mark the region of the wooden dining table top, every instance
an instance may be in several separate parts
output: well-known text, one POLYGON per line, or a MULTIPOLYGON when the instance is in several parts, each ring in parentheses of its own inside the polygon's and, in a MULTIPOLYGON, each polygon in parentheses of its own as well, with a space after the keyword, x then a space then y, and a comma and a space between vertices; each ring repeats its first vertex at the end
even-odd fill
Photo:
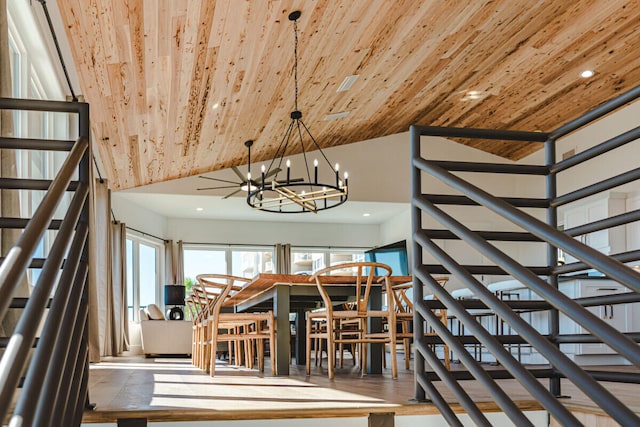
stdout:
MULTIPOLYGON (((316 282, 311 275, 286 274, 260 273, 250 282, 244 285, 242 289, 231 296, 226 300, 224 305, 229 306, 234 306, 265 292, 272 290, 274 286, 284 284, 292 286, 316 286, 316 282)), ((356 283, 357 276, 336 276, 323 276, 323 282, 332 285, 352 285, 356 283)), ((391 285, 410 282, 413 280, 412 276, 390 276, 390 281, 391 285)))

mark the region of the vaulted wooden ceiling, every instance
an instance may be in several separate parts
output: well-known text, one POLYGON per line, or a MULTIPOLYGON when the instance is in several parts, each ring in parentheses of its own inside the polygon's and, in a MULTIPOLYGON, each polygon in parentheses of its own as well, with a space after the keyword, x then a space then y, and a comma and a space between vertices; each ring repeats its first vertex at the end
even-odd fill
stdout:
MULTIPOLYGON (((243 142, 253 138, 252 160, 271 159, 293 111, 293 26, 286 16, 299 9, 299 56, 300 106, 306 124, 323 148, 406 131, 411 124, 550 131, 640 82, 640 5, 638 1, 609 0, 473 0, 57 0, 81 82, 81 92, 91 107, 92 129, 101 162, 115 189, 125 189, 245 164, 248 158, 243 142), (350 91, 335 92, 346 76, 359 75, 350 91), (349 111, 345 118, 325 121, 325 115, 349 111), (595 76, 587 80, 578 76, 583 69, 595 69, 595 76)), ((516 160, 540 148, 534 144, 512 144, 486 141, 477 148, 516 160)))

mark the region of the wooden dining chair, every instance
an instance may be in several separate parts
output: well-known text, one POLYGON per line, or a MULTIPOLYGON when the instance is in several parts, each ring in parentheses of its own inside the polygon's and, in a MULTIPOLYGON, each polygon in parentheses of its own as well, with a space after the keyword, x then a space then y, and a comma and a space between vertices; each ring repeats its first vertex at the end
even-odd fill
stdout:
MULTIPOLYGON (((448 328, 448 315, 447 310, 443 308, 444 309, 433 309, 432 312, 440 322, 444 324, 444 326, 448 328)), ((450 362, 451 358, 449 346, 445 343, 443 343, 443 361, 447 370, 450 370, 450 362)), ((444 288, 449 278, 444 276, 442 277, 434 277, 432 278, 441 285, 444 288)), ((438 336, 434 329, 428 325, 424 336, 438 336)), ((438 299, 437 298, 434 294, 434 299, 438 299)))
MULTIPOLYGON (((252 281, 247 278, 218 274, 197 275, 197 281, 203 285, 209 296, 209 305, 208 309, 209 317, 208 326, 209 332, 208 341, 209 347, 216 350, 218 342, 229 342, 231 350, 231 343, 243 343, 245 353, 245 365, 249 368, 253 368, 253 359, 257 358, 259 371, 264 372, 264 341, 269 340, 270 356, 272 360, 272 374, 276 376, 275 349, 275 320, 273 311, 254 313, 232 313, 222 312, 224 301, 236 291, 242 289, 242 285, 252 281)), ((215 376, 215 367, 216 363, 215 350, 213 350, 209 358, 209 371, 211 376, 215 376)))
POLYGON ((185 297, 185 304, 187 307, 193 324, 192 329, 192 350, 191 354, 192 360, 192 364, 197 367, 197 362, 196 360, 198 352, 198 343, 197 339, 198 337, 198 333, 197 329, 198 327, 197 320, 199 313, 198 314, 197 304, 195 303, 191 294, 185 297))
MULTIPOLYGON (((323 269, 315 273, 311 279, 316 281, 317 287, 323 301, 324 310, 307 317, 306 353, 306 374, 310 376, 310 357, 312 340, 326 341, 328 358, 328 375, 330 380, 334 378, 336 350, 336 345, 347 344, 359 346, 360 350, 359 358, 363 375, 365 371, 367 356, 367 344, 391 344, 396 342, 395 328, 379 331, 370 331, 368 327, 368 320, 372 318, 386 319, 391 324, 395 324, 395 311, 392 299, 385 308, 373 310, 369 308, 369 300, 372 287, 378 285, 374 282, 380 282, 389 289, 389 278, 391 274, 391 268, 385 264, 369 262, 358 262, 341 264, 323 269), (331 280, 331 272, 351 267, 355 272, 355 288, 352 298, 353 308, 344 310, 338 310, 334 307, 345 301, 333 302, 324 286, 336 285, 335 280, 331 280), (353 321, 358 325, 357 332, 342 333, 340 321, 353 321), (324 320, 325 327, 312 327, 311 321, 324 320), (382 271, 382 276, 376 277, 376 270, 382 271)), ((390 345, 392 372, 392 377, 397 379, 397 366, 395 345, 390 345)))
MULTIPOLYGON (((202 368, 209 373, 211 361, 216 359, 220 347, 217 343, 212 353, 209 351, 211 348, 211 320, 215 305, 228 285, 228 280, 215 280, 226 275, 212 274, 201 274, 196 276, 196 280, 198 287, 202 290, 206 297, 207 334, 205 338, 207 353, 205 357, 205 366, 202 368)), ((230 364, 242 365, 246 351, 243 351, 247 344, 239 340, 227 342, 226 350, 230 364)), ((234 293, 242 289, 243 285, 251 280, 242 277, 228 276, 233 278, 233 283, 228 293, 219 304, 223 304, 224 300, 234 293)))
MULTIPOLYGON (((405 367, 408 371, 410 369, 411 345, 413 338, 413 303, 410 297, 407 293, 414 285, 410 282, 408 283, 399 284, 391 286, 391 292, 387 292, 388 299, 393 297, 396 314, 396 321, 395 325, 396 329, 396 340, 401 341, 404 351, 405 367)), ((388 329, 393 326, 387 325, 388 329)))
POLYGON ((209 303, 207 293, 202 284, 197 283, 192 286, 191 292, 188 298, 192 303, 194 307, 192 312, 196 314, 193 320, 193 343, 194 352, 192 355, 193 365, 203 370, 208 370, 208 360, 210 351, 208 338, 209 334, 208 322, 209 316, 209 303))
MULTIPOLYGON (((315 367, 322 366, 323 353, 328 349, 323 347, 323 344, 318 336, 326 333, 327 324, 326 323, 326 315, 323 309, 317 309, 306 313, 307 325, 307 330, 311 331, 312 335, 316 337, 312 341, 312 345, 314 352, 315 367)), ((334 333, 345 337, 350 334, 357 334, 361 333, 359 320, 349 319, 336 319, 334 333)), ((357 345, 346 345, 341 342, 337 347, 338 360, 340 369, 344 367, 345 349, 350 352, 354 366, 361 366, 361 362, 357 358, 361 353, 357 345)), ((334 307, 334 310, 351 310, 355 307, 353 303, 344 303, 338 307, 334 307)))

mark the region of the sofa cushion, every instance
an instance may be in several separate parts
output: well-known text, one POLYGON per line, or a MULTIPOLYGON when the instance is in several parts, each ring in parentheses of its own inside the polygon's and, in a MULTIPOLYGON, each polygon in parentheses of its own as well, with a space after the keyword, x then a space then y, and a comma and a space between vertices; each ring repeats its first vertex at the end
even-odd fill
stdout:
POLYGON ((150 304, 147 306, 147 310, 149 317, 150 320, 165 320, 164 315, 160 309, 156 304, 150 304))

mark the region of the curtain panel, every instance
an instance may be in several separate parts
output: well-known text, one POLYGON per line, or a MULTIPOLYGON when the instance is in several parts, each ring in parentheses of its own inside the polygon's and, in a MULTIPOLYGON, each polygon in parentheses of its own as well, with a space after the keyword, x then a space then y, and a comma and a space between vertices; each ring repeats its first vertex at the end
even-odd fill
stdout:
POLYGON ((278 243, 275 247, 276 271, 277 274, 291 274, 291 244, 282 244, 278 243))
POLYGON ((126 295, 126 228, 124 223, 111 220, 111 205, 110 192, 107 180, 92 179, 92 197, 90 220, 90 277, 89 336, 90 362, 98 362, 101 356, 116 356, 129 349, 128 322, 128 305, 126 295))
POLYGON ((164 249, 165 257, 165 284, 173 284, 184 285, 183 243, 180 239, 177 243, 172 240, 165 241, 164 249))

